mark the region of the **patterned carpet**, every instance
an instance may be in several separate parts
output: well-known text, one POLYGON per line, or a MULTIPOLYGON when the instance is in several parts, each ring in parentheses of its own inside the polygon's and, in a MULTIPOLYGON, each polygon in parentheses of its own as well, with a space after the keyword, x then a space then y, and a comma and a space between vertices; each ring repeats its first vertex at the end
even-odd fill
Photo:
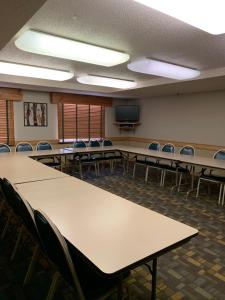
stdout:
MULTIPOLYGON (((217 205, 217 198, 218 194, 216 188, 211 190, 211 195, 206 194, 204 190, 201 190, 200 197, 196 200, 193 195, 186 199, 184 192, 170 194, 171 181, 167 180, 166 187, 162 188, 158 187, 158 179, 155 173, 150 176, 150 182, 145 183, 142 170, 138 169, 137 175, 134 180, 131 175, 122 176, 122 170, 118 169, 113 175, 109 174, 108 170, 103 171, 103 175, 96 179, 91 172, 86 174, 86 181, 127 199, 194 227, 199 230, 199 235, 186 244, 169 253, 162 256, 158 259, 157 299, 162 300, 170 299, 175 300, 185 299, 198 300, 204 299, 225 300, 225 208, 217 205)), ((4 243, 0 243, 0 300, 41 300, 45 298, 46 292, 51 278, 48 266, 45 262, 38 265, 38 271, 28 286, 22 289, 21 284, 27 264, 27 259, 24 257, 29 257, 26 243, 20 250, 13 263, 9 263, 10 236, 4 243)), ((149 299, 151 285, 150 276, 146 267, 141 266, 132 271, 129 281, 131 284, 132 299, 139 300, 149 299)), ((67 285, 62 281, 55 298, 57 300, 71 300, 76 298, 67 285)))
MULTIPOLYGON (((167 299, 177 300, 184 299, 204 299, 225 300, 225 207, 218 206, 217 202, 218 192, 217 187, 214 188, 211 195, 205 194, 205 187, 201 191, 200 196, 197 200, 192 193, 187 200, 184 193, 170 193, 171 182, 167 181, 167 185, 164 189, 158 186, 157 176, 153 175, 150 179, 151 182, 145 183, 143 175, 141 171, 139 175, 134 179, 130 176, 123 176, 119 173, 112 176, 104 176, 97 178, 88 179, 89 182, 111 192, 179 221, 199 229, 199 235, 186 244, 175 250, 160 257, 158 261, 157 298, 162 300, 167 299)), ((140 267, 133 271, 131 276, 134 299, 148 299, 150 284, 150 277, 145 267, 140 267)))

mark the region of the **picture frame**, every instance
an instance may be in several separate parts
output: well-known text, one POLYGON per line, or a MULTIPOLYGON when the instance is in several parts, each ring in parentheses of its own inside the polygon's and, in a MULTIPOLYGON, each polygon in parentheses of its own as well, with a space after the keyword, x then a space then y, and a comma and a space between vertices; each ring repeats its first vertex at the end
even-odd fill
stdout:
POLYGON ((47 103, 28 102, 24 102, 24 126, 29 127, 47 127, 48 125, 48 110, 47 103))

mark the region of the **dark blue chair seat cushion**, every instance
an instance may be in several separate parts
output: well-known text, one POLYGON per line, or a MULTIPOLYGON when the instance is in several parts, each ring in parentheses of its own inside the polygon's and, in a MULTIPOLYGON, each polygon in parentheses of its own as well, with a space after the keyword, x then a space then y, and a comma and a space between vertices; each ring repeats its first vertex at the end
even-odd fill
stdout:
POLYGON ((217 182, 225 182, 225 177, 220 176, 216 175, 201 175, 200 178, 202 179, 209 180, 217 182))
POLYGON ((50 167, 55 167, 60 166, 60 163, 56 162, 55 162, 51 161, 53 162, 49 162, 43 163, 46 165, 50 167))

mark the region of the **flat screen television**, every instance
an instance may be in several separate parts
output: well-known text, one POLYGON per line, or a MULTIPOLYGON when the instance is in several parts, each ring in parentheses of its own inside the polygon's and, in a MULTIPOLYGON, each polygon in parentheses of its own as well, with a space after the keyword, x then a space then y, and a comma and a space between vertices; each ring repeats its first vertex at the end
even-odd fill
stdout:
POLYGON ((132 123, 139 122, 139 106, 137 105, 119 105, 115 107, 116 122, 125 122, 132 123))

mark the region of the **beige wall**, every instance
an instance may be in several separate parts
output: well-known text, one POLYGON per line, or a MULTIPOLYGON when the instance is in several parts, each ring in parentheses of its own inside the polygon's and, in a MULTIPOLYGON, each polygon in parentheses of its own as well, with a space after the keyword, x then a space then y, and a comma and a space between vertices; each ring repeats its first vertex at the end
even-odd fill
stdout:
POLYGON ((29 140, 27 141, 38 140, 53 140, 57 139, 58 132, 57 117, 57 106, 50 103, 50 98, 49 93, 39 92, 23 91, 23 101, 21 102, 14 102, 14 118, 15 136, 15 140, 18 141, 24 140, 23 141, 29 140), (23 102, 30 102, 47 103, 48 105, 48 127, 28 127, 24 126, 24 117, 23 102))
POLYGON ((225 145, 225 91, 221 92, 216 92, 163 97, 157 97, 139 101, 141 108, 141 115, 140 120, 141 124, 137 129, 135 135, 137 137, 152 138, 166 140, 190 142, 194 143, 216 145, 225 145))
MULTIPOLYGON (((58 127, 57 104, 50 104, 50 97, 49 93, 44 92, 28 91, 23 91, 23 101, 21 102, 14 102, 14 118, 15 136, 15 140, 18 141, 55 140, 58 138, 58 127), (28 127, 24 126, 24 117, 23 102, 34 102, 47 103, 48 105, 48 127, 28 127)), ((105 124, 106 136, 118 136, 118 131, 117 127, 113 125, 114 119, 114 107, 106 107, 105 124)))

